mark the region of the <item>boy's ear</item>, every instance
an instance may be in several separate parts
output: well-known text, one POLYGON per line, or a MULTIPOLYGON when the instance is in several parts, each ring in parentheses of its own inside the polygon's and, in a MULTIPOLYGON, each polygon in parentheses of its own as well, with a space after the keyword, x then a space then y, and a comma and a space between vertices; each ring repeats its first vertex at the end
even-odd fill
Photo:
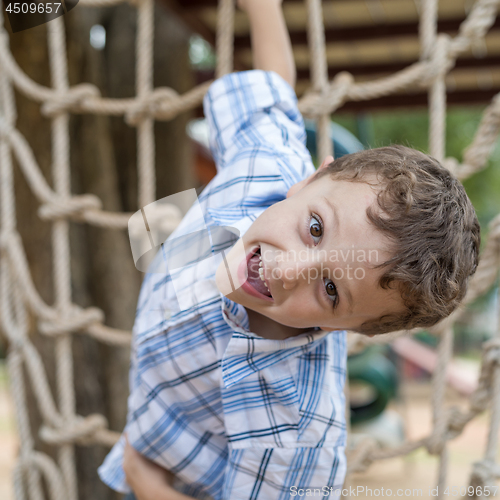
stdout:
POLYGON ((334 160, 334 158, 330 155, 323 160, 323 161, 320 166, 317 170, 318 171, 322 170, 329 166, 334 160))
POLYGON ((288 198, 298 192, 310 182, 316 174, 318 172, 326 168, 330 163, 334 161, 334 158, 331 156, 327 156, 323 161, 319 168, 312 174, 306 178, 299 182, 291 186, 286 196, 288 198))

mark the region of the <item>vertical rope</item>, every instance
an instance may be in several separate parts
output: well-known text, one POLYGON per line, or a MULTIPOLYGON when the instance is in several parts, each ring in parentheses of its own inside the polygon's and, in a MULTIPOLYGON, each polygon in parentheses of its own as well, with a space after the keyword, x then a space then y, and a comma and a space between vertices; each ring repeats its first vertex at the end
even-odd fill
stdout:
MULTIPOLYGON (((446 374, 448 365, 452 355, 453 347, 453 330, 450 325, 441 332, 441 339, 438 348, 438 361, 436 365, 436 369, 433 375, 432 386, 433 431, 432 435, 434 443, 439 443, 445 434, 447 422, 447 416, 444 410, 444 401, 446 389, 446 374)), ((447 445, 446 441, 439 453, 440 459, 437 483, 439 494, 438 499, 442 498, 443 493, 446 482, 446 477, 448 466, 448 460, 447 445)))
MULTIPOLYGON (((14 490, 18 499, 23 500, 25 496, 25 491, 22 484, 23 470, 21 465, 23 458, 30 455, 34 449, 34 443, 31 432, 25 398, 21 348, 22 343, 27 341, 27 320, 25 307, 21 300, 19 288, 13 285, 12 276, 7 261, 2 259, 0 265, 0 319, 1 327, 6 333, 11 343, 7 358, 9 378, 15 406, 17 428, 20 439, 20 455, 17 461, 18 474, 14 478, 14 490), (15 320, 11 315, 15 309, 15 320)), ((10 147, 5 137, 0 137, 0 224, 1 234, 5 237, 13 233, 16 225, 14 190, 13 167, 10 147)), ((5 72, 0 70, 0 107, 2 116, 10 126, 14 126, 16 118, 15 103, 12 87, 5 72)), ((31 500, 43 500, 42 489, 39 472, 33 468, 27 471, 27 484, 31 500)), ((0 30, 3 30, 3 16, 0 22, 0 30)))
POLYGON ((440 74, 433 83, 429 91, 429 151, 431 156, 442 162, 445 157, 445 144, 446 122, 446 97, 445 74, 440 74))
MULTIPOLYGON (((153 91, 153 43, 154 21, 154 5, 153 0, 141 0, 138 9, 138 18, 136 48, 136 91, 139 99, 144 98, 153 91)), ((156 197, 155 187, 156 183, 155 166, 154 120, 148 116, 142 119, 137 127, 138 141, 138 156, 137 160, 139 192, 138 197, 139 209, 153 202, 156 197)))
MULTIPOLYGON (((500 432, 500 361, 495 364, 492 385, 491 410, 490 422, 490 426, 486 451, 484 460, 493 464, 497 459, 498 443, 500 432)), ((500 340, 500 293, 498 293, 497 312, 497 319, 496 338, 500 340)))
POLYGON ((421 0, 420 18, 419 27, 419 34, 421 54, 421 60, 430 58, 435 45, 437 30, 438 0, 421 0))
MULTIPOLYGON (((445 145, 444 141, 445 135, 446 105, 445 68, 443 65, 443 71, 439 73, 432 85, 428 93, 429 105, 429 153, 439 161, 443 160, 445 156, 445 145)), ((436 50, 437 40, 437 28, 438 0, 422 0, 419 27, 419 34, 422 60, 431 58, 432 53, 436 50)))
MULTIPOLYGON (((55 304, 63 315, 69 315, 71 303, 71 285, 69 235, 69 224, 65 219, 54 222, 52 231, 55 304)), ((64 112, 55 116, 52 121, 52 170, 54 189, 61 197, 66 198, 71 195, 70 184, 69 155, 69 114, 64 112)), ((61 415, 69 421, 75 413, 75 401, 73 375, 72 340, 70 334, 60 335, 55 343, 57 388, 61 415)), ((61 92, 66 92, 68 88, 65 36, 63 18, 58 18, 47 24, 49 52, 51 56, 49 60, 53 87, 61 92)), ((67 500, 77 500, 77 485, 74 455, 74 445, 65 443, 59 450, 58 459, 67 489, 67 500)))
POLYGON ((23 478, 21 462, 20 463, 19 459, 14 468, 13 475, 13 482, 14 496, 15 500, 26 500, 26 498, 23 478))
MULTIPOLYGON (((0 136, 0 227, 2 235, 8 235, 15 229, 16 223, 14 191, 13 168, 12 162, 11 153, 8 141, 2 136, 0 136)), ((7 78, 6 72, 0 67, 0 110, 3 118, 10 127, 14 126, 16 118, 15 103, 12 87, 7 78)), ((10 294, 10 281, 7 275, 8 270, 6 260, 2 259, 1 275, 4 288, 3 293, 0 299, 2 307, 7 304, 10 294)), ((0 29, 3 35, 3 17, 0 15, 0 29)))
POLYGON ((20 438, 21 448, 20 455, 18 458, 19 474, 22 478, 27 472, 27 484, 30 500, 43 500, 43 494, 38 471, 31 468, 27 470, 21 465, 24 462, 31 456, 34 450, 34 443, 31 434, 26 404, 25 387, 22 369, 22 358, 18 349, 14 349, 9 353, 8 360, 8 370, 12 388, 12 394, 16 411, 16 416, 17 426, 20 438))
POLYGON ((447 474, 449 461, 449 453, 447 444, 445 444, 439 455, 438 473, 437 475, 438 499, 446 498, 443 492, 445 491, 446 485, 447 474))
POLYGON ((217 18, 216 43, 216 78, 219 78, 233 71, 233 56, 234 18, 234 0, 219 0, 217 18))
MULTIPOLYGON (((494 488, 500 472, 497 462, 498 444, 500 429, 500 360, 496 359, 492 364, 491 388, 490 397, 491 406, 490 423, 485 453, 483 459, 473 463, 472 469, 469 481, 469 486, 473 487, 475 493, 480 489, 485 492, 485 487, 494 488)), ((495 338, 500 341, 500 294, 498 294, 498 303, 496 333, 495 338)), ((481 494, 473 494, 473 498, 485 498, 481 494)), ((490 351, 493 356, 498 352, 498 348, 490 351)))
MULTIPOLYGON (((306 0, 306 4, 308 16, 307 30, 310 53, 310 69, 312 85, 315 90, 322 91, 326 91, 328 84, 328 72, 326 56, 323 18, 321 0, 306 0)), ((325 114, 319 116, 316 120, 317 157, 320 163, 327 155, 333 155, 333 145, 330 136, 330 114, 325 114)))
MULTIPOLYGON (((0 203, 1 230, 5 233, 10 233, 14 229, 16 224, 13 175, 10 148, 7 140, 2 136, 0 139, 0 183, 1 194, 0 203)), ((16 114, 14 105, 15 101, 11 85, 7 78, 6 72, 0 67, 0 109, 3 117, 9 126, 14 126, 16 118, 16 114)), ((3 16, 0 20, 0 30, 3 31, 3 16)))

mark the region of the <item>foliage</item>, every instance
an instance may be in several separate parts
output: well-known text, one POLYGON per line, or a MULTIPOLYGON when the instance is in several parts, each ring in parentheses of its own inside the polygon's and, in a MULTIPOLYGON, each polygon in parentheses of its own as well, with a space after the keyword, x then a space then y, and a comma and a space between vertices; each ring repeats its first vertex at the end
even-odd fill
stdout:
POLYGON ((215 54, 213 49, 207 41, 200 36, 195 34, 190 37, 189 44, 189 57, 192 68, 196 70, 211 70, 215 68, 215 54))
MULTIPOLYGON (((395 143, 405 145, 428 153, 428 114, 426 110, 405 110, 376 112, 370 115, 355 115, 341 114, 335 116, 335 121, 345 127, 359 137, 367 147, 380 147, 395 143)), ((500 210, 500 148, 498 144, 486 169, 466 180, 464 184, 468 194, 475 207, 484 232, 488 223, 500 210)), ((446 127, 446 155, 455 157, 461 162, 464 150, 472 141, 485 107, 452 107, 448 111, 446 127)))

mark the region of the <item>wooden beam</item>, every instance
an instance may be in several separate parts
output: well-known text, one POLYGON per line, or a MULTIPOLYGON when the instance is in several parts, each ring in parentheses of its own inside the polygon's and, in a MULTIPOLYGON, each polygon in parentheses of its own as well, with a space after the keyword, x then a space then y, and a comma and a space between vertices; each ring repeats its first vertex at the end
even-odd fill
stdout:
MULTIPOLYGON (((410 23, 375 25, 350 27, 346 28, 329 28, 325 29, 325 39, 326 43, 330 43, 354 41, 377 39, 388 39, 408 35, 418 35, 418 22, 410 23)), ((438 20, 438 33, 456 34, 465 18, 460 18, 449 20, 438 20)), ((293 45, 308 45, 307 32, 291 32, 290 37, 293 45)), ((246 48, 250 47, 250 35, 235 36, 234 44, 235 48, 246 48)), ((500 29, 500 17, 497 17, 491 29, 500 29)))
MULTIPOLYGON (((379 74, 393 74, 406 68, 417 61, 410 61, 406 63, 395 63, 364 65, 354 65, 330 66, 328 69, 329 75, 329 79, 333 79, 339 72, 345 71, 349 72, 355 76, 361 76, 379 74)), ((482 58, 476 58, 470 57, 457 59, 455 66, 458 69, 466 69, 471 68, 478 69, 484 69, 489 68, 496 69, 500 67, 500 56, 489 56, 482 58)), ((214 70, 205 70, 196 74, 196 82, 201 83, 214 78, 214 70)), ((297 80, 310 80, 309 68, 297 69, 297 80)))
MULTIPOLYGON (((329 66, 328 71, 331 80, 340 72, 347 71, 356 76, 388 73, 389 74, 395 73, 404 69, 418 61, 409 61, 405 63, 398 62, 393 63, 366 65, 355 65, 329 66)), ((500 56, 489 56, 482 58, 476 58, 470 57, 457 59, 456 63, 454 67, 463 69, 468 68, 482 69, 483 68, 492 68, 496 69, 500 67, 500 56)), ((308 80, 310 77, 309 68, 297 69, 297 80, 308 80)))
MULTIPOLYGON (((182 0, 182 4, 183 8, 187 9, 202 8, 216 8, 218 4, 218 0, 182 0)), ((283 0, 283 3, 303 3, 303 0, 283 0)), ((328 4, 329 3, 337 1, 342 1, 344 4, 346 0, 329 0, 328 4)), ((352 1, 364 2, 367 0, 349 0, 352 1)), ((368 0, 371 1, 379 1, 377 0, 368 0)))
MULTIPOLYGON (((397 94, 367 101, 351 101, 344 104, 336 113, 351 112, 357 112, 378 111, 390 109, 403 108, 428 107, 428 97, 427 93, 418 93, 414 94, 397 94)), ((486 105, 490 103, 494 96, 500 92, 500 87, 487 90, 483 90, 459 91, 447 93, 447 106, 460 105, 486 105)))
MULTIPOLYGON (((360 26, 344 28, 330 28, 325 30, 325 36, 327 43, 392 38, 408 35, 418 36, 418 22, 393 24, 360 26)), ((400 94, 387 96, 368 101, 348 102, 337 112, 358 112, 397 108, 421 107, 428 106, 426 91, 413 94, 400 94)), ((189 27, 213 44, 215 40, 215 36, 211 29, 198 17, 196 12, 197 8, 213 7, 217 6, 217 0, 159 0, 180 16, 189 27)), ((380 74, 392 74, 405 68, 416 61, 409 61, 405 63, 395 63, 333 66, 329 66, 329 78, 333 78, 338 73, 345 70, 356 76, 380 74)), ((447 93, 447 104, 454 105, 487 104, 500 91, 497 87, 486 90, 461 90, 447 93)), ((500 68, 500 56, 487 56, 483 58, 466 57, 458 59, 455 68, 500 68)), ((453 34, 457 33, 464 18, 456 18, 438 21, 438 31, 453 34)), ((235 58, 237 70, 247 69, 239 62, 238 49, 247 49, 250 45, 250 39, 248 35, 235 37, 235 58)), ((293 45, 307 45, 307 36, 305 32, 292 32, 291 36, 293 45)), ((213 71, 196 72, 196 82, 200 83, 213 78, 213 71)), ((298 69, 297 74, 298 80, 309 80, 309 69, 298 69)), ((500 29, 500 17, 495 20, 492 29, 500 29)), ((303 0, 282 0, 286 2, 295 2, 303 0)))
POLYGON ((186 9, 184 4, 186 0, 159 0, 161 4, 173 12, 184 21, 187 27, 202 37, 213 46, 215 46, 215 34, 206 24, 201 21, 194 11, 186 9))
MULTIPOLYGON (((356 26, 349 28, 329 28, 325 29, 325 39, 326 43, 344 42, 364 40, 370 40, 380 38, 391 38, 410 35, 414 35, 418 36, 418 22, 413 23, 389 24, 380 25, 356 26)), ((465 18, 449 19, 438 21, 438 33, 447 33, 452 35, 456 34, 465 18)), ((307 45, 307 33, 300 31, 290 32, 290 38, 293 45, 307 45)), ((235 48, 246 48, 250 47, 250 35, 242 35, 234 37, 234 44, 235 48)), ((497 17, 491 29, 500 29, 500 17, 497 17)))
MULTIPOLYGON (((397 37, 407 35, 418 35, 418 19, 413 23, 385 24, 347 27, 325 28, 325 41, 329 43, 397 37)), ((215 40, 215 35, 210 27, 203 22, 197 15, 196 10, 191 8, 217 6, 217 0, 160 0, 160 2, 169 7, 177 14, 185 20, 186 24, 212 44, 215 40)), ((457 33, 461 24, 466 19, 463 17, 452 19, 438 20, 438 32, 453 34, 457 33)), ((293 45, 307 45, 307 33, 303 31, 292 31, 290 34, 293 45)), ((250 48, 250 35, 245 35, 236 35, 234 42, 235 48, 250 48)), ((500 15, 495 21, 491 29, 500 29, 500 15)), ((298 2, 302 0, 283 0, 287 2, 298 2)), ((350 0, 354 1, 366 1, 364 0, 350 0)))

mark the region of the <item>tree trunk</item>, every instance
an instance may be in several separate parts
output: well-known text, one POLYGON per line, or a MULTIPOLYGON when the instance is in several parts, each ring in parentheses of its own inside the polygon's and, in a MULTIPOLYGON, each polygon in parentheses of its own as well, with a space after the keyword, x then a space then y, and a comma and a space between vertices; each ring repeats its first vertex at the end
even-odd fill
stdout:
MULTIPOLYGON (((102 96, 117 98, 135 96, 135 58, 136 10, 126 3, 112 8, 100 9, 78 7, 65 16, 70 86, 85 81, 100 87, 102 96), (94 23, 104 25, 107 33, 106 48, 100 52, 89 45, 89 30, 94 23)), ((107 211, 137 211, 137 171, 136 130, 124 123, 123 117, 72 115, 70 122, 72 186, 73 194, 90 193, 98 195, 107 211)), ((82 307, 97 306, 104 311, 107 325, 131 330, 142 275, 134 268, 126 230, 108 230, 72 223, 70 240, 73 301, 82 307)), ((78 414, 102 413, 108 418, 111 429, 121 431, 125 423, 128 382, 129 349, 105 346, 84 335, 76 334, 73 338, 75 385, 78 414)), ((53 301, 52 264, 50 224, 40 220, 36 213, 38 204, 20 173, 16 168, 16 196, 18 223, 36 287, 50 305, 53 301)), ((189 32, 161 6, 155 6, 155 86, 169 86, 181 93, 192 87, 192 79, 188 57, 189 32)), ((170 122, 155 124, 157 180, 157 198, 196 186, 191 171, 192 164, 189 144, 184 131, 189 116, 185 115, 170 122)), ((45 176, 51 184, 50 166, 51 156, 50 121, 40 116, 40 106, 16 92, 18 116, 17 127, 28 141, 45 176)), ((36 82, 50 86, 50 80, 45 25, 11 35, 12 52, 22 69, 36 82)), ((99 481, 96 471, 108 450, 101 447, 77 447, 77 468, 80 499, 99 500, 117 498, 114 494, 99 481)), ((51 384, 54 389, 54 345, 52 340, 39 336, 33 321, 31 336, 42 356, 51 384)), ((29 386, 30 418, 37 448, 54 456, 56 451, 39 440, 40 415, 29 386)))

